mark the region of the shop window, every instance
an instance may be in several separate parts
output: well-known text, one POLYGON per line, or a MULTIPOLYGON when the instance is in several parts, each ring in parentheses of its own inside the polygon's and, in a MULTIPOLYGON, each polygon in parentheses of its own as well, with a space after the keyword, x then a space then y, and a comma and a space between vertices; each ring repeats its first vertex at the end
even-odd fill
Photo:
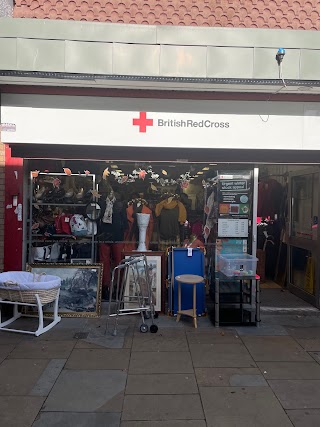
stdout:
POLYGON ((307 175, 300 175, 292 178, 292 236, 294 237, 312 240, 316 240, 318 231, 318 201, 319 181, 318 174, 309 174, 307 175))
POLYGON ((295 287, 299 288, 308 293, 314 295, 315 289, 315 258, 313 257, 311 252, 305 249, 297 247, 291 247, 291 282, 295 287))

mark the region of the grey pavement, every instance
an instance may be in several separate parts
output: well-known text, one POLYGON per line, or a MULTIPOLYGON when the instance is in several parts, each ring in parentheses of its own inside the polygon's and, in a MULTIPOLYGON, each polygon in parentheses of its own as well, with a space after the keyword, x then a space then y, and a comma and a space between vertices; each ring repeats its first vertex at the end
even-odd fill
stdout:
POLYGON ((182 319, 177 325, 175 318, 163 316, 156 320, 160 330, 155 334, 139 332, 139 317, 131 316, 120 319, 117 337, 106 331, 106 319, 65 318, 48 333, 37 338, 21 334, 0 332, 0 427, 52 427, 56 426, 103 427, 268 427, 272 426, 291 427, 320 427, 320 315, 286 315, 263 315, 261 327, 214 328, 208 318, 198 318, 199 327, 196 331, 190 321, 182 319))

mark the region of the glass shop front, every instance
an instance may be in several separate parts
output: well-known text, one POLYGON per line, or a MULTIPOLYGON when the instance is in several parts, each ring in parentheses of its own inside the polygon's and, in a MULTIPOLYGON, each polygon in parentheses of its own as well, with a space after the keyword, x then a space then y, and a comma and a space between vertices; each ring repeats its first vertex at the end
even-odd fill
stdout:
MULTIPOLYGON (((23 246, 23 265, 32 271, 58 274, 62 279, 60 311, 67 314, 82 313, 98 315, 102 302, 116 299, 118 281, 114 270, 133 256, 143 254, 147 263, 146 271, 156 312, 176 316, 181 311, 188 312, 193 303, 193 294, 184 284, 179 298, 177 276, 185 274, 201 276, 204 280, 196 285, 196 316, 208 315, 213 324, 257 324, 260 319, 260 308, 271 311, 287 307, 319 306, 318 242, 319 180, 319 166, 310 164, 311 154, 297 153, 299 119, 285 114, 285 105, 273 105, 273 115, 263 116, 265 106, 258 103, 218 103, 212 106, 205 102, 185 105, 185 101, 142 100, 138 110, 136 100, 116 100, 112 107, 101 107, 101 100, 86 100, 86 105, 76 107, 73 97, 45 97, 28 95, 21 110, 15 97, 4 98, 2 113, 6 122, 16 123, 17 131, 5 135, 4 141, 11 145, 14 156, 24 157, 23 246), (283 131, 283 119, 294 127, 290 132, 292 149, 285 151, 288 136, 283 131), (270 155, 281 160, 277 165, 270 155)), ((139 296, 135 271, 128 270, 123 289, 128 301, 122 303, 122 308, 139 296)), ((311 144, 311 135, 305 134, 305 145, 311 144)))

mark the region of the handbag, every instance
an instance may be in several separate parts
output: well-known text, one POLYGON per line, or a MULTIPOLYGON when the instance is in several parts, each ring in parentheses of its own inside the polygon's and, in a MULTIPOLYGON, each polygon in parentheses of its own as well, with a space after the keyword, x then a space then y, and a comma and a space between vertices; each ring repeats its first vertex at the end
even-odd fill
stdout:
POLYGON ((87 235, 89 236, 98 234, 97 233, 97 226, 96 222, 91 221, 88 219, 86 219, 87 231, 87 235))
POLYGON ((45 262, 49 260, 50 259, 51 247, 52 246, 43 246, 41 247, 34 247, 33 246, 31 255, 32 261, 40 261, 45 262))
POLYGON ((83 215, 79 214, 75 214, 71 217, 70 222, 71 233, 75 236, 87 236, 88 232, 87 225, 83 215))
POLYGON ((51 247, 50 255, 48 261, 49 262, 57 262, 59 260, 61 248, 59 243, 54 243, 51 247))
POLYGON ((71 228, 70 226, 70 222, 73 215, 69 214, 62 213, 59 217, 59 230, 61 230, 59 234, 72 234, 71 228))

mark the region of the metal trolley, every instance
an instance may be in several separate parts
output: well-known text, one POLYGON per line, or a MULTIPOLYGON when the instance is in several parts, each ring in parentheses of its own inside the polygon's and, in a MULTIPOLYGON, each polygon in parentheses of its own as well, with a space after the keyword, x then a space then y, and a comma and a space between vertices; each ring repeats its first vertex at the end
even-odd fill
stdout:
POLYGON ((140 326, 140 332, 145 333, 149 331, 155 334, 158 330, 158 326, 154 323, 154 319, 158 316, 155 312, 150 277, 148 273, 149 269, 146 256, 144 255, 133 255, 124 260, 113 270, 110 291, 108 309, 107 327, 106 330, 109 331, 109 324, 111 317, 115 318, 112 335, 117 336, 118 318, 121 316, 136 314, 141 314, 142 322, 140 326), (144 320, 151 318, 152 323, 150 329, 144 320), (111 313, 112 306, 115 306, 115 312, 111 313), (124 294, 129 292, 129 296, 124 294), (115 300, 112 300, 113 296, 115 296, 115 300))

